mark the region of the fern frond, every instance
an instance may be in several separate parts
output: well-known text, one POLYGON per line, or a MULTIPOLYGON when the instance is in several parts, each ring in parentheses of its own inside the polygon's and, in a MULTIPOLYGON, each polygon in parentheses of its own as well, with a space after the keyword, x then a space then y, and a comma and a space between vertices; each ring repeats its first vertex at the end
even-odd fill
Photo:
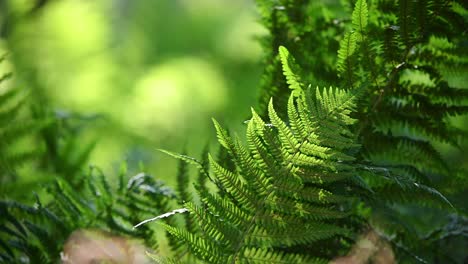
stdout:
POLYGON ((370 160, 378 161, 384 163, 388 166, 394 165, 401 166, 405 165, 410 166, 421 171, 429 171, 432 173, 440 173, 444 174, 449 171, 449 167, 447 163, 429 141, 423 140, 418 140, 405 136, 388 136, 378 133, 376 133, 373 137, 369 137, 368 148, 370 160), (389 149, 385 152, 381 152, 380 149, 389 149))
MULTIPOLYGON (((182 229, 165 226, 169 232, 189 244, 193 254, 208 262, 213 264, 227 256, 229 263, 259 262, 272 263, 303 259, 289 253, 265 253, 245 256, 245 251, 279 247, 292 247, 316 243, 320 241, 349 235, 352 230, 326 222, 332 219, 340 219, 349 215, 348 211, 338 210, 335 204, 345 203, 347 198, 334 192, 332 185, 325 185, 331 181, 344 183, 352 176, 350 163, 355 159, 344 152, 356 147, 352 133, 346 128, 355 122, 349 115, 354 107, 355 95, 338 89, 316 89, 312 92, 300 91, 300 97, 294 91, 290 98, 288 108, 289 124, 280 119, 271 100, 268 109, 271 125, 267 124, 253 109, 252 116, 247 125, 247 148, 236 138, 231 138, 226 131, 214 120, 219 142, 227 150, 236 167, 230 170, 222 166, 209 155, 209 160, 214 179, 227 195, 218 196, 199 190, 203 207, 188 202, 187 206, 201 230, 200 234, 192 234, 182 229), (315 186, 308 186, 309 178, 313 171, 325 179, 314 181, 315 186), (210 255, 211 250, 216 251, 210 255)), ((168 153, 200 167, 199 163, 185 157, 168 153)))
POLYGON ((299 96, 303 88, 303 83, 300 78, 300 68, 296 63, 294 57, 290 56, 289 51, 285 47, 281 46, 279 48, 279 54, 284 75, 288 84, 290 89, 294 91, 292 95, 299 96))
POLYGON ((353 29, 360 37, 366 34, 366 28, 368 24, 368 9, 367 5, 366 0, 358 0, 355 4, 355 6, 352 15, 352 25, 353 29))
POLYGON ((412 1, 406 0, 399 0, 398 3, 399 8, 399 12, 400 12, 398 17, 400 30, 400 35, 407 52, 412 47, 413 43, 414 34, 412 29, 414 29, 414 18, 412 15, 411 11, 413 3, 412 1))
POLYGON ((355 83, 354 76, 353 55, 357 48, 357 41, 355 33, 347 33, 344 37, 340 42, 340 47, 338 51, 338 55, 337 68, 339 74, 343 74, 345 77, 347 86, 350 88, 354 87, 354 81, 355 83))

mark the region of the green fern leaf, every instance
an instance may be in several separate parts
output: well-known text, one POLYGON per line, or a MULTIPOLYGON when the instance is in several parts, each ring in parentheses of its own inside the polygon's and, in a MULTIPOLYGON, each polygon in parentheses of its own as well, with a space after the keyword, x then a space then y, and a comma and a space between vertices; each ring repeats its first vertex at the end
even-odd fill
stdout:
POLYGON ((294 58, 290 55, 288 50, 285 47, 281 46, 279 48, 279 54, 282 66, 283 72, 290 89, 293 90, 293 95, 300 96, 303 89, 303 84, 300 78, 300 68, 296 63, 294 58))
POLYGON ((368 9, 367 5, 366 0, 358 0, 355 5, 352 15, 352 22, 353 30, 361 37, 366 34, 366 30, 368 23, 368 9))
POLYGON ((340 47, 338 51, 338 55, 337 68, 339 74, 343 74, 347 83, 348 87, 353 87, 354 83, 354 69, 352 57, 357 48, 357 44, 356 35, 352 33, 347 33, 344 37, 340 42, 340 47))

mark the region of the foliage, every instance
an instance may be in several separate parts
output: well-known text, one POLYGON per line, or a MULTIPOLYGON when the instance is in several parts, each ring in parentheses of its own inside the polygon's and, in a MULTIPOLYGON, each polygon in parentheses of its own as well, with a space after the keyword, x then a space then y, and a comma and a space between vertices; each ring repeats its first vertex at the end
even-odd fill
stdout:
MULTIPOLYGON (((24 106, 27 102, 27 96, 18 89, 5 89, 0 95, 0 181, 0 193, 5 193, 7 190, 7 183, 17 180, 17 168, 23 164, 29 162, 38 156, 40 152, 36 149, 23 149, 19 150, 15 147, 35 132, 45 127, 49 123, 45 120, 36 120, 32 118, 24 117, 24 106)), ((12 76, 12 72, 8 72, 0 77, 0 85, 4 85, 12 76)), ((5 53, 0 59, 0 63, 5 63, 6 57, 5 53)))
MULTIPOLYGON (((156 250, 158 246, 155 231, 147 226, 133 230, 133 226, 144 218, 169 210, 168 202, 175 198, 173 191, 147 173, 140 173, 132 177, 128 177, 126 166, 122 166, 121 172, 117 178, 119 184, 110 184, 108 177, 98 168, 92 166, 85 172, 89 153, 94 147, 94 142, 86 143, 78 136, 90 118, 64 112, 52 113, 38 91, 31 90, 26 91, 10 86, 4 86, 5 92, 0 95, 0 131, 1 135, 0 164, 1 195, 0 208, 0 262, 5 263, 27 262, 31 263, 56 263, 61 260, 63 247, 71 233, 78 229, 97 228, 114 233, 143 239, 147 247, 156 250), (31 183, 25 181, 26 176, 23 167, 33 167, 35 180, 31 183), (30 205, 34 193, 35 199, 34 205, 30 205), (46 193, 39 193, 41 189, 46 193)), ((3 75, 1 82, 5 82, 12 74, 3 75)))
MULTIPOLYGON (((271 34, 265 41, 268 61, 263 80, 263 100, 273 96, 283 103, 292 89, 292 94, 288 103, 274 109, 261 103, 261 116, 269 116, 271 124, 265 122, 255 111, 247 126, 247 148, 237 138, 233 139, 215 122, 220 144, 227 150, 235 164, 235 169, 226 169, 210 158, 213 182, 219 189, 218 196, 199 191, 201 204, 185 203, 202 231, 189 233, 183 229, 166 226, 170 233, 187 244, 194 255, 208 263, 255 263, 312 262, 307 257, 333 258, 347 245, 346 234, 369 225, 393 245, 399 261, 440 262, 461 263, 465 257, 443 253, 458 243, 466 244, 466 235, 463 231, 451 232, 448 227, 415 224, 415 215, 406 212, 426 208, 431 216, 453 227, 453 222, 465 221, 466 209, 456 204, 457 211, 442 192, 448 183, 451 187, 445 194, 455 198, 466 187, 466 171, 447 162, 437 149, 440 144, 460 145, 467 132, 451 125, 450 117, 465 114, 468 109, 465 87, 452 87, 443 73, 452 67, 466 68, 466 54, 461 47, 463 40, 459 33, 466 18, 462 15, 460 3, 445 1, 399 1, 397 5, 384 1, 367 2, 359 0, 355 4, 350 20, 350 30, 339 42, 336 68, 321 60, 323 49, 315 49, 317 42, 324 46, 331 41, 326 35, 312 45, 308 40, 315 40, 322 35, 311 36, 311 26, 325 18, 315 15, 305 24, 306 14, 318 3, 305 1, 299 3, 258 1, 263 18, 271 34), (310 219, 309 213, 320 208, 320 199, 310 199, 324 189, 333 201, 333 206, 344 211, 354 208, 341 222, 335 219, 332 233, 320 238, 319 233, 328 231, 328 226, 318 228, 307 226, 331 216, 327 210, 310 219), (308 83, 334 83, 327 76, 339 75, 343 89, 329 89, 303 90, 308 83), (334 113, 334 108, 352 110, 340 98, 346 94, 360 95, 353 102, 352 111, 338 117, 326 113, 334 113), (281 44, 289 45, 299 60, 294 60, 285 48, 279 47, 279 55, 274 57, 272 49, 281 44), (334 156, 349 172, 323 161, 334 156), (329 168, 338 179, 331 184, 325 180, 329 173, 329 168), (306 177, 320 175, 318 182, 308 182, 306 177), (276 112, 288 117, 288 122, 283 122, 276 112), (451 185, 451 181, 462 182, 458 188, 451 185), (332 236, 336 245, 325 242, 332 236), (346 122, 351 115, 357 122, 346 122), (302 191, 312 186, 317 189, 302 191), (342 160, 335 156, 350 158, 342 160), (294 196, 287 191, 294 190, 294 196)), ((325 31, 329 34, 340 32, 340 26, 325 31)))
POLYGON ((145 243, 148 248, 156 249, 158 244, 154 230, 146 226, 134 230, 132 226, 144 218, 168 210, 167 203, 174 197, 174 193, 160 182, 154 180, 152 176, 144 173, 140 173, 128 179, 125 169, 119 174, 119 185, 113 188, 102 172, 95 168, 91 168, 88 175, 83 175, 82 186, 77 193, 68 182, 59 178, 47 187, 47 191, 50 195, 52 201, 44 205, 37 196, 36 203, 32 206, 23 204, 10 200, 0 201, 0 243, 4 253, 0 253, 0 261, 9 263, 26 258, 28 262, 41 263, 55 263, 60 261, 64 244, 67 239, 72 232, 83 228, 97 228, 111 232, 144 239, 145 243))
MULTIPOLYGON (((291 126, 287 126, 278 116, 271 101, 269 108, 271 125, 266 124, 255 111, 247 126, 247 146, 243 146, 237 138, 229 137, 224 129, 214 120, 219 142, 227 151, 235 164, 234 171, 224 168, 210 156, 210 167, 213 172, 213 181, 220 189, 220 194, 214 195, 199 189, 201 204, 197 205, 192 202, 184 203, 193 216, 200 232, 193 234, 181 229, 166 226, 169 232, 181 240, 201 259, 209 263, 249 263, 253 262, 276 263, 309 263, 313 259, 280 249, 298 250, 302 246, 316 247, 319 240, 329 239, 331 243, 336 243, 336 237, 349 238, 352 228, 351 223, 337 224, 349 213, 345 201, 353 196, 352 192, 345 190, 352 187, 356 176, 350 163, 354 159, 346 153, 356 146, 353 142, 353 135, 346 128, 355 121, 348 116, 354 105, 354 95, 343 91, 332 89, 318 89, 303 91, 300 97, 289 97, 288 114, 291 126), (310 100, 313 94, 316 100, 310 100)), ((315 258, 314 262, 324 262, 315 258)))
MULTIPOLYGON (((19 199, 24 199, 24 192, 18 193, 18 189, 32 192, 39 181, 43 183, 52 181, 53 176, 63 177, 74 186, 81 171, 85 165, 94 146, 94 141, 89 142, 78 140, 78 136, 89 122, 91 118, 61 111, 53 111, 38 91, 30 89, 20 89, 5 82, 12 77, 12 73, 8 72, 0 80, 0 85, 6 83, 2 88, 0 96, 0 134, 1 138, 0 147, 0 194, 19 199), (25 174, 31 173, 23 170, 24 165, 34 168, 35 181, 31 184, 24 180, 25 174)), ((1 61, 6 60, 6 54, 1 61)))
POLYGON ((323 86, 336 85, 335 67, 332 54, 338 49, 338 43, 335 37, 343 32, 343 21, 339 18, 346 14, 338 1, 312 1, 304 0, 298 1, 290 0, 274 1, 256 0, 263 24, 268 30, 270 34, 260 40, 264 51, 264 72, 260 86, 260 93, 259 112, 261 116, 267 116, 267 108, 270 98, 275 98, 280 116, 286 113, 287 100, 289 93, 288 85, 284 81, 280 59, 277 53, 279 46, 286 46, 291 53, 295 54, 300 71, 294 72, 303 77, 305 85, 311 83, 320 87, 323 86))
MULTIPOLYGON (((465 25, 467 21, 466 5, 460 1, 358 0, 345 6, 350 12, 335 2, 281 0, 277 1, 257 0, 262 22, 271 34, 261 40, 265 50, 265 69, 262 81, 259 108, 246 123, 245 142, 238 135, 232 135, 214 119, 214 124, 221 149, 216 157, 204 150, 202 160, 163 150, 168 154, 196 167, 200 173, 191 192, 189 168, 183 163, 179 164, 177 198, 166 187, 146 174, 137 174, 126 183, 125 169, 119 176, 117 186, 113 186, 99 169, 92 167, 88 174, 83 174, 86 157, 92 147, 76 147, 77 159, 69 158, 79 141, 72 132, 66 141, 61 136, 64 129, 42 104, 31 104, 32 126, 25 129, 16 112, 22 107, 20 103, 3 104, 16 96, 14 90, 1 95, 0 130, 6 147, 37 130, 45 151, 36 155, 39 169, 58 177, 45 185, 50 201, 44 203, 38 197, 33 207, 10 199, 0 202, 0 245, 5 251, 0 256, 5 262, 23 259, 45 262, 57 262, 65 239, 76 229, 94 227, 144 239, 148 248, 156 249, 154 229, 145 221, 134 230, 130 227, 146 218, 166 220, 161 224, 170 235, 171 256, 153 256, 156 261, 164 263, 285 263, 325 263, 348 252, 362 233, 376 234, 390 246, 399 263, 463 263, 468 257, 463 250, 468 243, 466 228, 468 210, 465 203, 468 171, 439 153, 442 147, 462 148, 468 132, 454 125, 453 118, 468 113, 468 87, 456 87, 453 80, 467 65, 465 25), (185 208, 170 211, 168 202, 174 198, 185 208), (168 217, 177 213, 184 213, 181 219, 168 217)), ((2 145, 0 152, 1 176, 14 173, 22 162, 29 160, 29 155, 12 154, 2 145)))

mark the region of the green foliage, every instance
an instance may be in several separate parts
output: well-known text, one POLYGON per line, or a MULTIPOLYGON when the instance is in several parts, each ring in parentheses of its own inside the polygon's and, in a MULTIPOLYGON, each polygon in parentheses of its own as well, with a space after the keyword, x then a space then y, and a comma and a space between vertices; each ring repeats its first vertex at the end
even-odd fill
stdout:
MULTIPOLYGON (((360 233, 367 229, 375 230, 379 238, 390 245, 399 263, 463 263, 468 257, 463 249, 468 243, 466 228, 468 209, 466 205, 467 170, 441 154, 441 147, 461 148, 468 137, 466 131, 454 125, 453 118, 468 113, 468 88, 457 74, 467 68, 466 33, 464 27, 467 21, 466 5, 456 1, 433 0, 421 1, 356 1, 348 15, 334 1, 328 6, 320 1, 294 0, 267 1, 257 0, 262 21, 271 34, 262 40, 266 52, 259 111, 252 110, 252 117, 246 122, 245 143, 236 135, 232 135, 214 119, 214 125, 221 148, 217 156, 203 152, 201 160, 164 150, 167 154, 196 167, 199 173, 194 185, 195 193, 191 193, 191 178, 186 164, 180 163, 178 172, 177 201, 185 207, 169 212, 168 201, 174 197, 168 189, 146 174, 138 174, 125 183, 125 172, 120 175, 118 186, 112 186, 100 171, 93 168, 86 177, 66 176, 79 175, 92 145, 72 151, 79 142, 73 133, 64 141, 58 121, 49 126, 40 126, 49 119, 48 110, 35 105, 32 112, 39 123, 16 122, 21 103, 3 104, 15 97, 15 92, 0 94, 0 129, 3 147, 18 141, 36 127, 45 146, 39 168, 61 177, 46 185, 51 201, 44 205, 38 200, 33 207, 10 200, 0 202, 0 246, 5 250, 1 260, 12 261, 24 257, 45 262, 57 261, 65 238, 73 231, 80 228, 95 227, 144 239, 148 247, 156 248, 154 231, 149 224, 130 227, 148 217, 166 220, 161 224, 170 235, 169 243, 173 256, 152 257, 161 263, 193 263, 198 260, 207 263, 326 263, 340 255, 346 255, 360 233), (180 219, 167 216, 187 212, 180 219)), ((2 176, 14 171, 28 157, 18 154, 10 155, 7 148, 0 148, 2 176)))
MULTIPOLYGON (((287 106, 289 126, 276 113, 271 100, 268 111, 271 124, 265 122, 254 110, 247 126, 247 147, 242 146, 238 138, 233 138, 215 121, 219 143, 226 149, 235 164, 235 169, 225 169, 210 156, 210 167, 213 174, 210 178, 220 190, 220 195, 215 195, 199 190, 201 205, 190 202, 185 204, 198 226, 199 232, 189 232, 185 229, 164 225, 168 232, 184 243, 195 256, 207 263, 247 263, 254 261, 269 263, 288 263, 289 257, 294 258, 294 263, 322 261, 311 257, 322 257, 324 261, 337 255, 345 246, 339 238, 347 240, 356 229, 364 225, 362 219, 353 223, 352 201, 359 199, 370 207, 377 207, 377 212, 382 209, 389 210, 389 204, 419 200, 419 204, 437 204, 451 208, 451 204, 441 193, 394 170, 383 167, 369 166, 355 160, 359 153, 357 138, 348 128, 357 122, 350 116, 361 94, 360 89, 353 92, 335 89, 314 89, 302 90, 303 84, 297 83, 299 79, 289 66, 293 60, 284 48, 280 50, 284 65, 284 73, 293 91, 287 106), (327 252, 310 250, 324 244, 324 240, 335 247, 327 252), (252 256, 248 253, 254 247, 272 253, 252 256), (366 183, 362 182, 361 176, 369 179, 366 183), (310 249, 304 252, 304 246, 310 249), (281 252, 277 256, 272 252, 281 252), (302 255, 296 255, 298 250, 302 255)), ((200 162, 186 156, 168 153, 175 157, 195 165, 207 174, 206 168, 200 166, 200 162)), ((407 147, 411 148, 413 142, 408 142, 407 147)), ((426 152, 431 153, 431 147, 426 152)))
POLYGON ((365 0, 358 0, 356 2, 354 10, 352 14, 352 27, 355 33, 359 35, 361 37, 365 34, 368 23, 368 9, 367 4, 365 0))
MULTIPOLYGON (((39 151, 30 149, 19 151, 13 147, 17 145, 22 140, 33 132, 43 128, 46 123, 34 120, 30 118, 26 119, 21 116, 26 100, 25 95, 20 93, 20 89, 8 89, 3 86, 12 76, 11 71, 0 77, 0 85, 3 89, 0 92, 0 165, 0 194, 6 191, 5 185, 9 182, 16 180, 17 176, 16 169, 25 163, 30 161, 39 155, 39 151)), ((0 58, 0 65, 5 62, 6 54, 0 58)))
POLYGON ((144 173, 140 173, 128 179, 125 171, 119 174, 119 186, 111 186, 103 173, 95 168, 91 168, 88 175, 83 175, 82 186, 77 192, 66 180, 58 179, 46 188, 52 202, 42 204, 38 197, 35 204, 31 206, 8 200, 0 201, 0 244, 3 250, 0 256, 0 262, 12 263, 20 259, 27 258, 29 262, 40 263, 55 263, 60 261, 60 254, 67 238, 73 231, 85 228, 97 228, 111 232, 144 239, 145 243, 148 248, 156 249, 157 245, 155 231, 147 226, 136 229, 132 228, 134 224, 148 217, 168 210, 167 203, 174 198, 174 193, 160 182, 154 180, 152 176, 144 173))
POLYGON ((41 97, 39 92, 33 90, 14 87, 8 80, 12 77, 12 73, 6 73, 0 81, 0 196, 7 196, 11 198, 24 199, 23 194, 28 191, 33 192, 39 182, 50 182, 54 176, 66 178, 72 185, 76 185, 76 178, 82 171, 95 144, 94 140, 88 143, 76 137, 88 122, 87 118, 74 114, 63 112, 53 112, 45 101, 41 97), (30 172, 23 170, 23 167, 34 167, 34 183, 29 183, 30 172), (18 192, 19 188, 24 192, 18 192))
POLYGON ((303 83, 307 84, 311 83, 318 86, 328 86, 336 83, 335 67, 333 57, 328 55, 337 51, 339 43, 336 38, 343 30, 343 22, 341 18, 345 13, 339 1, 327 1, 329 2, 303 0, 299 1, 293 0, 270 1, 256 0, 263 24, 268 30, 270 34, 262 39, 261 43, 264 51, 264 71, 260 85, 259 114, 263 117, 267 116, 268 103, 271 97, 275 98, 280 116, 285 117, 287 101, 290 92, 282 71, 282 66, 278 50, 279 46, 284 46, 295 56, 297 64, 302 70, 300 72, 293 68, 294 72, 298 75, 302 75, 303 83))
POLYGON ((291 56, 290 56, 289 52, 285 47, 281 46, 279 48, 279 54, 283 70, 283 73, 290 88, 294 91, 296 91, 296 94, 301 92, 302 88, 302 82, 298 73, 300 72, 300 67, 296 64, 295 59, 291 56))
POLYGON ((23 164, 39 156, 40 151, 36 150, 26 150, 19 152, 15 152, 13 147, 30 134, 43 128, 48 123, 29 119, 23 119, 18 117, 20 111, 23 109, 24 99, 19 99, 20 95, 18 90, 12 89, 0 95, 1 110, 0 115, 0 135, 2 139, 0 145, 0 172, 3 182, 13 179, 7 179, 15 176, 16 172, 15 168, 19 167, 23 164))
MULTIPOLYGON (((189 202, 185 203, 200 231, 196 233, 165 225, 167 230, 186 245, 197 257, 209 263, 320 263, 324 261, 317 259, 313 259, 305 254, 300 255, 287 251, 305 245, 317 245, 323 240, 338 241, 338 237, 347 238, 352 234, 352 227, 340 224, 339 220, 349 213, 345 201, 354 195, 346 190, 345 186, 353 186, 352 179, 356 175, 350 163, 354 159, 346 153, 351 149, 357 147, 353 142, 353 134, 346 128, 356 121, 348 116, 354 105, 355 95, 336 89, 317 89, 304 91, 295 88, 304 95, 298 98, 290 97, 288 108, 290 127, 279 118, 271 101, 269 107, 270 125, 266 124, 254 110, 247 126, 247 146, 243 146, 237 138, 233 138, 214 120, 219 142, 227 151, 235 164, 234 171, 224 168, 210 156, 210 166, 214 183, 223 190, 217 196, 199 189, 200 205, 189 202)), ((180 155, 176 157, 193 163, 193 160, 180 155)))
MULTIPOLYGON (((441 245, 448 250, 457 242, 466 243, 466 236, 460 231, 456 234, 449 228, 415 224, 416 218, 407 211, 425 207, 431 216, 442 222, 452 221, 447 216, 462 222, 467 212, 449 199, 464 189, 465 184, 449 189, 455 193, 441 192, 449 181, 467 181, 466 172, 447 162, 438 149, 441 143, 458 146, 467 133, 451 125, 450 117, 465 114, 468 108, 465 87, 454 88, 443 74, 452 67, 466 67, 466 52, 462 50, 461 21, 467 21, 453 6, 462 7, 451 1, 399 1, 397 6, 388 1, 355 2, 350 21, 350 31, 340 40, 336 65, 331 68, 317 44, 338 43, 327 34, 338 35, 344 27, 338 19, 335 27, 327 24, 324 13, 314 15, 305 23, 305 16, 319 4, 303 1, 299 3, 258 1, 264 22, 272 35, 265 39, 268 61, 264 76, 262 101, 272 96, 281 103, 274 109, 271 100, 267 107, 261 103, 261 115, 254 112, 247 126, 247 147, 236 137, 232 137, 215 121, 219 141, 236 165, 227 169, 210 156, 211 180, 219 189, 218 196, 199 190, 200 204, 190 202, 185 204, 201 231, 189 232, 182 228, 165 226, 172 235, 184 242, 195 256, 207 263, 273 263, 281 260, 278 254, 288 260, 289 254, 299 254, 309 263, 313 257, 328 259, 343 253, 351 233, 368 224, 379 231, 382 239, 391 243, 399 261, 435 263, 439 261, 461 263, 466 255, 439 254, 441 245), (304 83, 338 83, 329 77, 337 74, 344 89, 304 89, 304 83), (294 59, 281 44, 291 47, 299 60, 294 59), (258 249, 272 254, 250 255, 249 251, 258 249), (273 55, 272 48, 279 47, 279 56, 273 55), (369 209, 368 214, 358 209, 363 206, 369 209), (433 240, 420 244, 429 235, 433 240), (260 116, 269 116, 269 122, 265 122, 260 116), (309 37, 313 25, 316 35, 309 37), (292 92, 286 105, 286 95, 292 92)), ((291 261, 299 264, 303 258, 291 261)))
POLYGON ((355 73, 353 70, 353 60, 352 62, 353 55, 356 49, 356 37, 354 33, 347 33, 340 43, 340 49, 338 50, 338 54, 337 69, 340 74, 345 74, 347 82, 347 87, 353 87, 354 77, 355 73))
MULTIPOLYGON (((366 97, 357 113, 357 118, 360 122, 359 136, 362 147, 358 157, 385 169, 385 173, 397 175, 397 178, 387 181, 366 180, 378 196, 371 220, 376 227, 385 230, 391 238, 401 262, 421 260, 431 263, 438 262, 459 262, 465 257, 454 256, 447 254, 442 255, 435 248, 440 247, 439 239, 422 246, 420 242, 430 233, 434 232, 435 226, 427 225, 414 230, 412 224, 419 215, 404 213, 415 208, 415 204, 429 208, 442 206, 447 209, 439 210, 431 209, 429 216, 446 222, 451 220, 446 216, 463 217, 467 214, 466 208, 456 200, 457 213, 447 202, 434 204, 429 196, 440 196, 444 185, 452 181, 466 182, 466 171, 461 172, 458 164, 449 163, 440 153, 440 144, 448 144, 458 148, 467 133, 452 125, 451 117, 468 113, 466 87, 453 87, 444 72, 453 67, 466 68, 466 52, 461 50, 462 38, 457 28, 461 30, 461 23, 467 19, 454 11, 452 7, 457 3, 450 1, 399 1, 397 6, 371 2, 368 13, 373 15, 368 19, 367 27, 357 27, 358 15, 365 5, 358 1, 352 17, 353 30, 352 34, 356 34, 356 53, 342 61, 350 62, 352 75, 343 70, 342 78, 347 87, 366 86, 366 97), (386 202, 389 198, 394 200, 389 206, 386 202), (393 214, 391 220, 386 216, 393 214)), ((452 240, 443 246, 448 252, 458 240, 452 240)), ((459 188, 455 187, 452 192, 462 192, 463 184, 459 188)), ((455 239, 467 240, 461 235, 455 239)), ((454 196, 446 196, 451 200, 454 196)))
MULTIPOLYGON (((175 198, 175 194, 168 188, 148 174, 141 173, 129 178, 124 166, 118 178, 118 185, 110 184, 108 178, 97 168, 91 166, 89 173, 85 173, 85 167, 90 153, 94 147, 94 142, 83 141, 78 135, 92 118, 62 111, 53 113, 39 91, 33 90, 24 91, 9 85, 0 88, 5 88, 0 95, 0 181, 0 194, 3 198, 0 202, 0 262, 5 263, 29 262, 34 263, 59 263, 65 242, 72 232, 79 229, 96 228, 114 233, 143 239, 148 248, 156 249, 158 245, 154 229, 143 227, 135 230, 131 227, 143 219, 168 210, 168 202, 175 198), (28 179, 30 173, 22 167, 34 168, 33 180, 28 179), (31 198, 35 190, 42 191, 36 195, 35 203, 31 206, 31 198)), ((3 83, 12 75, 8 74, 1 78, 3 83)))

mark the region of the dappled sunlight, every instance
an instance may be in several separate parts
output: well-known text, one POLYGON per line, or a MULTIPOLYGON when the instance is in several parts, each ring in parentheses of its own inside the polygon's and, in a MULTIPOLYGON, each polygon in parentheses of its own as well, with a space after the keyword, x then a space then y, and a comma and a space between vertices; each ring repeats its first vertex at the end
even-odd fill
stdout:
MULTIPOLYGON (((255 19, 252 2, 213 1, 191 2, 140 2, 116 3, 112 1, 92 2, 70 1, 49 2, 44 8, 29 17, 20 21, 13 30, 8 45, 14 54, 15 63, 19 70, 26 73, 19 80, 31 89, 41 89, 57 110, 68 112, 77 112, 100 117, 97 129, 89 128, 85 133, 85 138, 99 137, 102 128, 108 133, 91 156, 95 163, 108 167, 124 158, 126 149, 154 147, 147 151, 154 152, 156 142, 165 141, 171 149, 180 149, 184 143, 180 139, 190 133, 207 138, 206 131, 211 125, 210 118, 214 116, 237 120, 240 125, 248 112, 231 111, 242 106, 246 109, 254 102, 256 94, 255 86, 260 74, 258 63, 260 56, 259 43, 253 38, 265 33, 255 19), (234 62, 226 65, 226 59, 234 62), (115 141, 108 144, 106 140, 115 141)), ((12 9, 20 14, 32 6, 13 0, 12 9)), ((200 139, 201 144, 207 140, 200 139)))
POLYGON ((216 112, 221 110, 225 104, 227 93, 225 84, 221 74, 214 66, 202 60, 195 58, 183 58, 181 59, 175 59, 154 67, 144 74, 136 84, 134 94, 130 100, 130 104, 125 109, 123 115, 127 123, 136 128, 144 130, 141 133, 169 133, 193 126, 197 123, 207 119, 216 112))
POLYGON ((108 20, 103 14, 102 6, 92 1, 80 2, 82 1, 57 1, 46 8, 39 22, 42 30, 42 38, 60 55, 64 55, 72 59, 78 59, 85 56, 91 56, 97 53, 104 52, 108 46, 111 35, 109 31, 108 20))

